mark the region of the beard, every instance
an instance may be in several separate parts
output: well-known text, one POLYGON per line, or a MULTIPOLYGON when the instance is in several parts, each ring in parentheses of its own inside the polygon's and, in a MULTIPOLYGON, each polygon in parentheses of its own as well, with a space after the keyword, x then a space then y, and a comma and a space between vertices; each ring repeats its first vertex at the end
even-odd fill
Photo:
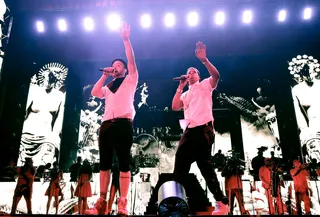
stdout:
POLYGON ((115 70, 113 74, 113 77, 116 78, 124 77, 125 76, 125 72, 124 71, 120 72, 116 70, 115 70))

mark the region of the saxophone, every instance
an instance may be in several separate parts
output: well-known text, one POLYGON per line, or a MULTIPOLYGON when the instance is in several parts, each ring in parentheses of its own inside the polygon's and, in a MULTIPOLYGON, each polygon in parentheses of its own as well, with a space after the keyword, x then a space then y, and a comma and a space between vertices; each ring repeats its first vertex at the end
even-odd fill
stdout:
POLYGON ((271 181, 270 186, 271 192, 271 196, 275 198, 278 196, 278 188, 280 179, 279 178, 278 172, 274 167, 271 171, 270 178, 271 181))
POLYGON ((278 205, 276 201, 276 199, 278 196, 279 191, 278 193, 279 188, 278 188, 280 180, 277 169, 276 167, 273 167, 270 174, 271 178, 270 188, 272 199, 273 197, 272 201, 269 202, 273 203, 273 205, 275 209, 275 214, 278 214, 278 205))

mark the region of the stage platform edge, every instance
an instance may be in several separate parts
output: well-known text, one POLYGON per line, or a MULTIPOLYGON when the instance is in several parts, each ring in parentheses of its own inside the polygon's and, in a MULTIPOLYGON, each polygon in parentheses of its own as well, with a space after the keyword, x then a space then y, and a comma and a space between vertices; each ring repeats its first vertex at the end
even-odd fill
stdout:
MULTIPOLYGON (((127 215, 129 216, 121 215, 77 215, 65 214, 67 215, 62 215, 64 216, 102 216, 108 216, 113 217, 111 216, 128 217, 148 217, 148 216, 152 217, 159 216, 157 215, 127 215)), ((41 214, 18 214, 14 215, 2 214, 1 212, 0 216, 10 216, 29 217, 35 217, 54 216, 61 216, 61 215, 49 214, 51 215, 41 214)), ((195 217, 200 216, 204 217, 205 216, 212 216, 210 217, 214 216, 208 213, 200 213, 196 215, 188 215, 191 217, 195 217)), ((271 215, 248 215, 248 216, 253 217, 261 217, 265 216, 266 217, 270 217, 271 215)), ((297 215, 280 215, 282 216, 292 217, 296 217, 297 215)), ((215 216, 220 217, 224 217, 227 215, 213 215, 215 216)), ((313 216, 320 217, 320 215, 311 215, 313 216)), ((273 215, 271 216, 281 216, 279 215, 273 215)), ((237 216, 241 216, 239 215, 234 215, 237 216)))

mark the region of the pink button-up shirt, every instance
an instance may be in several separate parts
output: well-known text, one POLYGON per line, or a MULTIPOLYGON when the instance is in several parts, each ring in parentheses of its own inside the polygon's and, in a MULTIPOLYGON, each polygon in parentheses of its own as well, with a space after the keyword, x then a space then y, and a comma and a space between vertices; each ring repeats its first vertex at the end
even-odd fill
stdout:
POLYGON ((207 123, 214 120, 212 110, 213 103, 212 100, 212 93, 215 88, 212 87, 209 80, 211 78, 207 78, 202 81, 189 86, 189 90, 185 92, 181 95, 180 99, 183 103, 184 109, 184 117, 189 123, 188 128, 193 128, 207 123))
POLYGON ((133 120, 136 112, 133 104, 134 98, 135 93, 138 82, 138 73, 133 73, 135 74, 128 74, 118 89, 115 93, 111 92, 107 86, 105 86, 101 89, 104 95, 105 103, 105 108, 104 115, 102 121, 104 121, 116 118, 128 118, 132 120, 133 120))

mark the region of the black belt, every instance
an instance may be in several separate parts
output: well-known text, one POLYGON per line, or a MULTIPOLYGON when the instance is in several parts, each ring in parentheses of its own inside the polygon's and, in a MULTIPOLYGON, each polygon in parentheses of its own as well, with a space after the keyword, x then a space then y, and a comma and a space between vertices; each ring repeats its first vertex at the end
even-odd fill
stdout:
POLYGON ((110 119, 105 121, 105 122, 112 123, 118 121, 127 121, 132 123, 132 120, 128 118, 113 118, 115 119, 110 119))
MULTIPOLYGON (((189 128, 189 129, 194 129, 194 128, 201 128, 201 127, 206 127, 206 126, 213 126, 213 124, 212 121, 208 122, 202 125, 200 125, 192 128, 189 128)), ((188 127, 187 128, 188 128, 188 127)))

